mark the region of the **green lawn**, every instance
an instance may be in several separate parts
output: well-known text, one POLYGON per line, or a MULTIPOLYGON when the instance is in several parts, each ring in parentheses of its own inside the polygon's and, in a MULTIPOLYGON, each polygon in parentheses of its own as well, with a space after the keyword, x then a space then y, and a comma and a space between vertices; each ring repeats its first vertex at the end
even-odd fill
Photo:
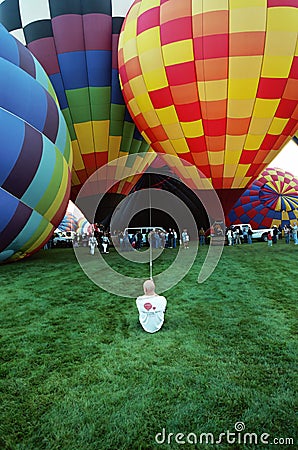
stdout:
MULTIPOLYGON (((17 263, 0 266, 1 336, 1 366, 0 449, 15 450, 75 450, 194 449, 280 449, 293 448, 297 445, 295 403, 297 342, 295 338, 297 323, 297 296, 298 288, 297 265, 298 247, 281 242, 269 249, 265 243, 226 248, 214 273, 205 283, 198 285, 196 279, 207 248, 201 249, 194 267, 180 283, 165 294, 169 302, 165 324, 161 331, 153 335, 144 333, 139 325, 134 300, 115 296, 103 291, 91 282, 81 270, 71 249, 42 251, 30 259, 17 263), (205 436, 199 444, 201 433, 213 433, 216 441, 221 433, 234 432, 237 421, 245 423, 245 431, 235 436, 236 442, 228 444, 226 435, 220 444, 205 444, 205 436), (262 433, 269 433, 268 442, 281 438, 279 445, 243 444, 244 432, 256 434, 259 440, 262 433), (159 444, 154 437, 165 429, 165 437, 158 435, 159 444), (286 442, 286 438, 294 438, 295 445, 286 442), (187 442, 179 445, 174 439, 187 442), (197 437, 198 445, 192 444, 197 437)), ((106 258, 114 267, 135 275, 144 275, 147 268, 125 263, 112 251, 106 258)), ((161 271, 173 258, 174 250, 166 250, 162 258, 155 263, 155 271, 161 271)), ((232 442, 234 435, 227 438, 232 442)))

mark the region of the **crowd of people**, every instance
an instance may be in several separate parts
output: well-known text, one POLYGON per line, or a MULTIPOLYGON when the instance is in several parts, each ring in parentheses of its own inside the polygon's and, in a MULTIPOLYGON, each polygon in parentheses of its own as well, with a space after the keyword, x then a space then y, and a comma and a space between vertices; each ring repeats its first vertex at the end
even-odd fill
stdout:
POLYGON ((286 244, 289 244, 291 239, 293 240, 295 245, 298 245, 298 226, 296 222, 295 221, 293 226, 289 225, 285 225, 283 229, 283 232, 285 239, 286 244))
MULTIPOLYGON (((127 229, 123 231, 119 230, 115 230, 111 233, 103 224, 93 223, 88 232, 83 234, 75 233, 71 244, 75 247, 89 247, 90 254, 94 255, 96 247, 103 254, 108 254, 111 245, 117 247, 122 251, 127 251, 140 250, 144 247, 150 246, 154 249, 160 249, 165 248, 174 249, 179 245, 185 249, 189 248, 190 237, 187 229, 183 229, 179 234, 175 229, 169 228, 166 232, 164 229, 154 228, 145 234, 141 232, 141 228, 129 233, 127 229)), ((223 224, 215 223, 206 231, 202 225, 198 230, 199 246, 209 244, 211 239, 219 238, 224 239, 226 244, 230 246, 245 244, 252 244, 253 231, 250 226, 231 225, 227 229, 223 224)), ((298 227, 296 222, 292 225, 288 224, 283 226, 273 226, 266 234, 266 240, 269 246, 276 244, 278 241, 284 238, 284 242, 288 244, 292 241, 298 246, 298 227)), ((48 248, 52 248, 55 246, 48 244, 48 248)))
MULTIPOLYGON (((289 244, 292 240, 296 246, 298 243, 298 227, 295 221, 293 225, 289 224, 282 226, 273 225, 273 227, 266 232, 266 239, 269 247, 271 246, 284 238, 286 244, 289 244)), ((253 230, 248 226, 242 228, 236 225, 232 225, 226 229, 226 234, 227 242, 229 246, 238 245, 243 243, 252 244, 253 230)))
MULTIPOLYGON (((155 249, 164 248, 176 248, 178 244, 178 235, 175 229, 169 228, 168 232, 158 228, 154 228, 145 235, 139 229, 134 233, 129 233, 128 230, 114 232, 113 235, 114 239, 113 240, 119 246, 120 250, 127 251, 135 250, 139 250, 143 247, 151 246, 155 249)), ((188 232, 185 230, 186 234, 188 232)))
POLYGON ((89 247, 91 256, 95 254, 95 249, 98 248, 100 252, 105 254, 109 253, 109 248, 111 244, 111 237, 109 231, 105 229, 104 224, 93 223, 88 233, 76 234, 73 239, 73 247, 89 247))
POLYGON ((74 247, 89 247, 90 251, 90 254, 95 255, 95 248, 97 247, 101 253, 109 253, 109 249, 111 245, 117 247, 122 251, 142 250, 140 248, 152 246, 153 249, 160 249, 164 248, 175 249, 180 243, 185 249, 189 248, 189 244, 190 238, 187 229, 183 229, 180 237, 174 228, 170 228, 166 231, 158 228, 154 228, 145 235, 139 229, 134 233, 129 233, 127 229, 123 231, 119 230, 114 230, 112 233, 101 224, 94 223, 88 233, 74 235, 73 243, 74 247))
POLYGON ((228 227, 226 232, 227 242, 229 246, 241 244, 243 243, 252 244, 252 235, 253 233, 250 227, 243 227, 243 230, 239 227, 232 225, 228 227))

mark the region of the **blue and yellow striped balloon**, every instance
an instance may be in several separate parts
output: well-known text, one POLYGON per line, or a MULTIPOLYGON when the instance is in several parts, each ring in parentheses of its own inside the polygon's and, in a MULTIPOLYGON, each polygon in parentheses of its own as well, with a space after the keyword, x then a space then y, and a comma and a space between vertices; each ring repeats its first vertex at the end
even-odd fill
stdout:
POLYGON ((0 24, 0 189, 0 261, 10 261, 26 257, 41 248, 47 241, 64 216, 70 194, 72 156, 70 138, 64 118, 59 107, 55 92, 45 71, 31 53, 0 24))

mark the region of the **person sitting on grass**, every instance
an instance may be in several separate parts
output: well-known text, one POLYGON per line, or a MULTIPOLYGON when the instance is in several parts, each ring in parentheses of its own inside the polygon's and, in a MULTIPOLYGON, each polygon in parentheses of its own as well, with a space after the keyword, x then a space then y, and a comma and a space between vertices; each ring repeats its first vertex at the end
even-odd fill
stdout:
POLYGON ((141 325, 146 332, 153 333, 160 330, 164 322, 164 314, 166 309, 167 301, 165 297, 156 294, 155 290, 155 286, 154 281, 150 279, 145 281, 143 285, 144 295, 140 296, 136 300, 136 304, 138 309, 139 315, 139 320, 141 325))

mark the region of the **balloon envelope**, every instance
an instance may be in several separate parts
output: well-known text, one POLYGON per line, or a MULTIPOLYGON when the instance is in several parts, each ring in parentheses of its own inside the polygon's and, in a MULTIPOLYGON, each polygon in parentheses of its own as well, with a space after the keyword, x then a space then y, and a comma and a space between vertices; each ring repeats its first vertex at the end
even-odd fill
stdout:
POLYGON ((72 213, 68 212, 67 212, 58 226, 59 230, 64 231, 76 231, 78 226, 78 222, 76 218, 72 213))
POLYGON ((281 226, 292 224, 298 219, 298 179, 288 172, 280 169, 268 168, 256 179, 235 204, 228 216, 228 220, 229 224, 244 223, 250 223, 253 228, 270 228, 274 225, 281 226))
POLYGON ((78 220, 77 225, 77 231, 76 229, 77 234, 82 234, 92 232, 92 227, 90 223, 88 222, 86 218, 82 217, 78 220))
MULTIPOLYGON (((75 199, 82 185, 96 169, 121 156, 147 151, 149 147, 138 131, 126 108, 121 92, 118 76, 117 54, 118 38, 123 19, 119 17, 112 18, 111 0, 74 0, 70 1, 52 0, 34 0, 29 2, 5 0, 0 6, 0 19, 7 29, 25 43, 41 63, 53 84, 70 132, 74 157, 72 180, 71 199, 75 199)), ((132 179, 115 186, 112 191, 126 194, 134 184, 132 179)), ((118 181, 125 172, 125 167, 118 167, 118 181)), ((135 165, 142 168, 142 159, 136 158, 135 165)))
POLYGON ((39 63, 25 47, 21 44, 0 24, 0 182, 0 261, 15 260, 30 255, 45 244, 63 217, 69 199, 70 191, 72 156, 69 134, 52 86, 46 74, 39 63))
POLYGON ((296 55, 298 22, 297 13, 297 2, 293 0, 270 0, 259 2, 247 0, 229 2, 225 0, 220 1, 172 0, 167 1, 135 0, 127 16, 119 39, 119 72, 124 96, 129 110, 143 136, 157 152, 179 156, 195 165, 210 180, 220 196, 224 207, 243 192, 245 187, 266 167, 297 129, 298 107, 298 60, 296 55))

